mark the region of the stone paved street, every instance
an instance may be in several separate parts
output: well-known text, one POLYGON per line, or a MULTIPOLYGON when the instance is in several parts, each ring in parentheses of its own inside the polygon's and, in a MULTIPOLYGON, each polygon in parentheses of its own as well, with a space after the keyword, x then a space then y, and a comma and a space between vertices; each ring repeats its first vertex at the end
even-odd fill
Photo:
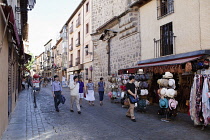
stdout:
MULTIPOLYGON (((203 131, 201 131, 201 127, 194 127, 192 122, 187 114, 179 114, 176 119, 168 123, 160 121, 160 117, 156 115, 157 109, 155 106, 149 106, 147 114, 136 113, 137 123, 132 122, 124 116, 127 109, 123 108, 122 109, 120 104, 110 103, 108 97, 105 97, 104 106, 100 107, 98 101, 95 102, 95 106, 89 106, 86 101, 83 102, 82 115, 77 114, 76 109, 74 113, 69 111, 70 105, 69 103, 70 99, 68 87, 64 89, 65 96, 67 100, 65 104, 60 106, 60 112, 55 112, 52 95, 51 96, 50 85, 46 88, 42 88, 40 93, 37 98, 38 104, 38 108, 34 110, 30 90, 25 90, 20 94, 18 102, 7 129, 3 136, 2 140, 34 140, 39 139, 46 140, 44 139, 55 140, 168 140, 166 139, 175 140, 179 139, 182 140, 210 140, 210 127, 208 127, 203 131)), ((98 99, 97 94, 95 99, 98 99)))

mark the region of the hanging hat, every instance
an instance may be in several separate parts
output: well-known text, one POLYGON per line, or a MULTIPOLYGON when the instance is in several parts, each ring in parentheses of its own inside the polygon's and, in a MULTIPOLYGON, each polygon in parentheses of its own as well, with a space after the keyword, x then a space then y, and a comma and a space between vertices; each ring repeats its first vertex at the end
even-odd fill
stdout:
POLYGON ((111 99, 113 95, 112 92, 109 92, 108 95, 111 99))
POLYGON ((135 87, 139 87, 139 82, 137 81, 134 82, 135 86, 135 87))
POLYGON ((161 82, 161 86, 166 87, 168 87, 169 80, 167 79, 162 79, 161 82))
POLYGON ((161 88, 157 90, 157 92, 160 96, 161 93, 161 88))
POLYGON ((167 79, 173 78, 173 74, 169 72, 165 72, 165 76, 162 77, 167 78, 169 78, 167 79))
POLYGON ((166 92, 166 96, 170 98, 174 98, 176 94, 176 91, 173 89, 167 89, 166 92))
POLYGON ((123 84, 127 84, 127 80, 123 80, 123 84))
POLYGON ((161 83, 161 80, 163 79, 158 79, 157 82, 160 86, 161 83))
POLYGON ((144 74, 143 69, 139 69, 137 73, 140 74, 144 74))
POLYGON ((168 101, 166 98, 164 98, 159 100, 159 104, 160 108, 168 108, 168 104, 169 106, 168 101))
POLYGON ((169 79, 168 83, 169 87, 173 88, 174 90, 175 88, 175 80, 173 79, 169 79))
POLYGON ((138 81, 140 80, 140 76, 138 75, 139 74, 135 75, 135 80, 138 81))
POLYGON ((162 88, 160 92, 160 94, 163 98, 164 96, 165 98, 166 94, 167 89, 166 88, 162 88))
POLYGON ((176 109, 177 105, 178 105, 178 101, 177 101, 174 99, 169 99, 169 106, 170 110, 176 109))

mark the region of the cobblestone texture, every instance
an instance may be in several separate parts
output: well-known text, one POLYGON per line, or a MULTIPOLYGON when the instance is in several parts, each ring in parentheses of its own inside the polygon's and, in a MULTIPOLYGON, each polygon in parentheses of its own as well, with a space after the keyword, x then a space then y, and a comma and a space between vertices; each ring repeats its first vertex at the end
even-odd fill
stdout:
MULTIPOLYGON (((2 140, 37 140, 35 139, 48 140, 120 140, 161 140, 165 139, 176 140, 178 139, 183 140, 209 140, 210 136, 210 128, 208 127, 203 131, 201 131, 201 127, 194 127, 192 122, 187 114, 179 114, 175 119, 168 123, 159 121, 161 117, 156 115, 157 110, 158 108, 154 106, 148 106, 148 112, 144 114, 136 113, 137 123, 132 122, 124 116, 127 109, 123 108, 122 109, 120 104, 110 103, 108 97, 105 97, 104 106, 100 107, 98 101, 95 102, 95 106, 89 106, 86 101, 83 102, 82 115, 77 114, 76 109, 74 113, 70 112, 70 103, 69 88, 64 89, 65 96, 67 100, 65 104, 60 106, 60 113, 54 111, 53 98, 49 87, 43 88, 37 97, 38 105, 37 109, 33 108, 32 98, 30 91, 26 90, 20 94, 18 102, 7 129, 3 136, 2 140)), ((96 100, 98 97, 96 93, 96 100)))

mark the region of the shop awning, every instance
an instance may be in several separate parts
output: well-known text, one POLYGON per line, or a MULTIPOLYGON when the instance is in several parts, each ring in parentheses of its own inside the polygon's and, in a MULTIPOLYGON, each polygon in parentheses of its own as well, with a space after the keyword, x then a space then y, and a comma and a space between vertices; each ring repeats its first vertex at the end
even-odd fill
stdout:
POLYGON ((2 10, 0 11, 4 12, 1 14, 4 14, 4 19, 8 18, 8 24, 6 23, 7 25, 5 26, 9 26, 12 30, 12 33, 13 37, 16 42, 17 46, 20 46, 20 39, 18 33, 17 27, 15 21, 13 10, 11 6, 2 6, 0 7, 2 10))
POLYGON ((135 73, 139 70, 138 69, 150 67, 163 66, 175 65, 182 64, 192 61, 193 61, 202 57, 204 55, 196 55, 198 56, 194 56, 182 58, 170 60, 160 61, 148 63, 144 63, 140 64, 137 66, 124 69, 122 69, 118 71, 120 73, 118 74, 129 73, 135 73))

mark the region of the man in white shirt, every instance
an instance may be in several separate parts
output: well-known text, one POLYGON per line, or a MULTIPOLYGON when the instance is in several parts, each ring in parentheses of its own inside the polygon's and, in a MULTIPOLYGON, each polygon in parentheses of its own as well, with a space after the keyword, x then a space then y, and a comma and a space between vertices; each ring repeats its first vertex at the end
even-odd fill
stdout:
POLYGON ((78 76, 74 76, 73 80, 75 81, 70 81, 70 89, 71 103, 70 108, 71 106, 70 111, 73 112, 74 112, 73 107, 75 101, 76 103, 78 114, 81 114, 81 111, 79 101, 79 89, 78 76))

